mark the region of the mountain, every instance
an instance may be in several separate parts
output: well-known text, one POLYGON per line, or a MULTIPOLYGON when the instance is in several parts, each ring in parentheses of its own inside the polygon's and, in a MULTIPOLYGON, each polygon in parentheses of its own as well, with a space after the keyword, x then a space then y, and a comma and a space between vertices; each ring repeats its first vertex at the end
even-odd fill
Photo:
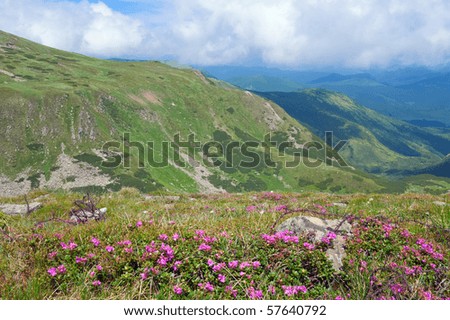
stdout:
POLYGON ((371 172, 378 173, 393 170, 405 170, 413 168, 419 169, 435 164, 450 152, 450 138, 433 133, 413 125, 378 113, 357 103, 348 97, 342 94, 321 89, 308 89, 298 92, 259 92, 258 94, 277 103, 301 123, 305 125, 317 135, 322 137, 325 131, 332 131, 336 140, 348 140, 348 145, 342 150, 342 154, 354 167, 371 172))
POLYGON ((340 72, 323 70, 318 72, 308 71, 300 71, 259 68, 241 68, 221 66, 223 67, 205 67, 204 70, 210 75, 229 82, 246 90, 289 92, 310 88, 321 88, 342 93, 349 96, 360 104, 379 112, 401 120, 412 121, 422 120, 443 122, 445 126, 450 126, 450 75, 448 67, 435 70, 419 67, 411 67, 392 70, 372 70, 362 73, 349 70, 340 72))
POLYGON ((134 187, 144 192, 237 192, 257 190, 317 190, 339 192, 383 190, 386 186, 385 182, 351 168, 341 168, 331 159, 337 155, 329 146, 319 151, 307 149, 308 142, 319 144, 324 143, 308 129, 289 116, 284 110, 274 103, 218 80, 205 77, 201 72, 191 69, 174 68, 159 62, 114 61, 100 60, 43 46, 7 33, 0 33, 0 195, 24 194, 34 188, 43 188, 82 191, 118 190, 123 187, 134 187), (279 150, 280 143, 290 141, 291 147, 279 150), (270 133, 272 142, 265 138, 270 133))

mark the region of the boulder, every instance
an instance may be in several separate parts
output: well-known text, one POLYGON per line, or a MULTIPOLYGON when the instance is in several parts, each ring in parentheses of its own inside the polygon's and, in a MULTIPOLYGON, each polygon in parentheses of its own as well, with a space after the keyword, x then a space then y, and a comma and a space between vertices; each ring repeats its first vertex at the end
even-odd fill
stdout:
POLYGON ((342 260, 346 257, 345 248, 345 242, 344 235, 351 235, 351 224, 345 221, 339 226, 342 220, 330 220, 306 216, 297 217, 291 218, 285 221, 277 227, 277 231, 288 230, 297 235, 307 235, 314 242, 318 242, 331 231, 335 232, 338 236, 333 241, 333 246, 327 250, 326 255, 332 263, 335 270, 338 271, 343 265, 342 260))
POLYGON ((24 215, 32 212, 42 207, 42 204, 38 202, 30 202, 28 206, 25 204, 0 204, 0 211, 4 212, 5 214, 14 215, 24 215))

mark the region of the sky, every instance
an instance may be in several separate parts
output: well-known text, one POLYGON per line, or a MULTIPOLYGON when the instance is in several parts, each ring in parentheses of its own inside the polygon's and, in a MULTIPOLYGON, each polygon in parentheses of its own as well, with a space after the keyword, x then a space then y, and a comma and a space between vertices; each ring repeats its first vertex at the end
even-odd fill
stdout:
POLYGON ((102 58, 126 58, 160 60, 173 60, 183 64, 200 65, 255 65, 290 69, 336 67, 367 69, 372 68, 387 68, 395 66, 421 66, 434 67, 450 63, 450 0, 264 0, 85 0, 0 0, 0 29, 55 48, 102 58))

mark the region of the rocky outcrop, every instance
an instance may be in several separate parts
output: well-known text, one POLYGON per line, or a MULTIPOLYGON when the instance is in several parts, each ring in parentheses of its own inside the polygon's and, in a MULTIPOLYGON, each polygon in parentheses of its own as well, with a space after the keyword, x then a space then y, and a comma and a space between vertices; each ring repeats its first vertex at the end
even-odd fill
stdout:
POLYGON ((319 242, 331 231, 336 232, 336 237, 332 243, 332 247, 327 250, 326 254, 331 261, 335 270, 339 270, 343 265, 342 261, 346 254, 345 251, 345 240, 344 236, 351 234, 351 225, 346 221, 342 222, 341 220, 328 220, 315 217, 302 216, 300 217, 295 217, 287 220, 277 227, 277 231, 288 230, 297 235, 306 235, 312 239, 312 241, 319 242))

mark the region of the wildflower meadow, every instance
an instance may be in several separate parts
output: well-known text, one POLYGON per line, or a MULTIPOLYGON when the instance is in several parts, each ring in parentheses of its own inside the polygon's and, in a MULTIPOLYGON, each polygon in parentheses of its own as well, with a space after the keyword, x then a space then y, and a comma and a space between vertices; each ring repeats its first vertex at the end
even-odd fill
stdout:
POLYGON ((371 197, 366 195, 290 194, 265 193, 236 195, 182 195, 179 200, 169 200, 164 197, 148 200, 134 190, 129 189, 100 197, 99 203, 109 209, 105 220, 73 225, 65 222, 72 201, 80 196, 76 194, 47 194, 35 193, 35 197, 44 196, 44 208, 26 217, 0 215, 0 296, 4 299, 283 299, 450 299, 449 266, 449 207, 432 204, 441 197, 417 195, 379 195, 371 197), (279 221, 298 215, 305 214, 344 220, 352 224, 351 234, 344 235, 346 255, 341 270, 335 270, 326 254, 340 230, 330 231, 319 241, 313 241, 309 234, 295 234, 290 231, 275 229, 279 221), (337 201, 346 203, 346 207, 334 205, 337 201))

